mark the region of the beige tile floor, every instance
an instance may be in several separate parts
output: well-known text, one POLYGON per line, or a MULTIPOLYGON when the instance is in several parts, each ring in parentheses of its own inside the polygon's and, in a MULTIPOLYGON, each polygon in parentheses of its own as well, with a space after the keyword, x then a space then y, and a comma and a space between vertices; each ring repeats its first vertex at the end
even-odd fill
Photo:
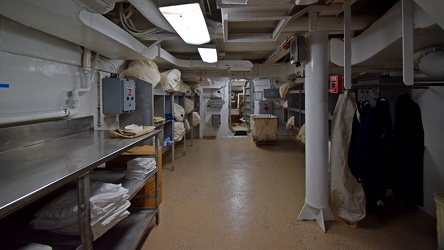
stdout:
POLYGON ((297 217, 304 203, 305 195, 304 154, 302 148, 292 139, 280 138, 276 146, 264 145, 257 147, 251 137, 243 137, 221 138, 211 139, 195 139, 192 146, 187 146, 185 155, 181 146, 176 152, 175 171, 171 171, 171 159, 165 158, 163 177, 163 201, 160 207, 160 224, 152 226, 145 241, 141 245, 141 249, 368 249, 436 249, 436 219, 426 214, 421 210, 407 211, 398 206, 387 206, 384 210, 369 212, 365 220, 359 223, 358 227, 354 228, 339 220, 326 222, 327 232, 323 232, 315 221, 298 221, 297 217))

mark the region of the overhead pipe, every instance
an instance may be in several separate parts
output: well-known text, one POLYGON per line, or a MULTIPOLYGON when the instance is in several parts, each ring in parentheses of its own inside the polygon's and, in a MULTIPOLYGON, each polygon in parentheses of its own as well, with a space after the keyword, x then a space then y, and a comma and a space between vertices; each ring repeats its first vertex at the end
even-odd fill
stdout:
POLYGON ((153 1, 149 0, 129 0, 130 3, 149 21, 156 26, 162 29, 173 33, 177 33, 174 29, 161 13, 158 8, 158 7, 153 1))

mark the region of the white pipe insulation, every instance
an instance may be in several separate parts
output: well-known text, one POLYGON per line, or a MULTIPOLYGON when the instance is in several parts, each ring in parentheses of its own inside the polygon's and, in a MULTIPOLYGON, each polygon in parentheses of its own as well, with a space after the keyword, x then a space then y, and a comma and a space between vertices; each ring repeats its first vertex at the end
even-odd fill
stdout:
POLYGON ((66 116, 67 116, 67 110, 58 110, 54 111, 34 112, 19 113, 11 114, 0 115, 0 124, 3 125, 13 124, 26 122, 31 121, 45 120, 58 118, 62 118, 66 116))
POLYGON ((80 105, 79 94, 88 93, 91 89, 92 81, 93 79, 96 66, 99 56, 97 53, 92 67, 91 69, 91 50, 84 48, 83 56, 82 61, 82 65, 84 77, 85 87, 83 88, 76 88, 72 90, 72 104, 71 109, 68 109, 68 116, 72 116, 77 115, 80 111, 80 105))
POLYGON ((324 220, 334 220, 329 204, 329 195, 328 186, 329 182, 328 167, 328 97, 327 93, 328 73, 328 36, 326 32, 316 31, 311 31, 306 36, 306 43, 308 47, 308 60, 305 65, 305 117, 306 139, 306 192, 305 203, 298 217, 298 220, 316 220, 318 224, 325 233, 324 220))
POLYGON ((160 12, 157 5, 152 1, 150 0, 129 0, 130 3, 149 21, 153 24, 162 29, 173 33, 177 33, 174 29, 160 12))

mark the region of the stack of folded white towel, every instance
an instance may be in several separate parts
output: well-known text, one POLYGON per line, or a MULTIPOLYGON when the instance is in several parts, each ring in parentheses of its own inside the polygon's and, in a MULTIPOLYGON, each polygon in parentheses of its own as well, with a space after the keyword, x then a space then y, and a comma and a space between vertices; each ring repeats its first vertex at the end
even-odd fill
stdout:
MULTIPOLYGON (((90 224, 94 241, 120 221, 129 215, 127 209, 130 205, 128 191, 128 189, 122 187, 121 184, 101 183, 91 183, 90 188, 90 205, 91 219, 90 224)), ((78 214, 78 206, 77 189, 72 189, 47 204, 34 214, 34 219, 29 223, 36 229, 43 230, 47 230, 58 233, 76 235, 80 233, 79 229, 78 214)))
POLYGON ((156 169, 156 162, 154 158, 146 158, 140 157, 131 160, 127 162, 126 179, 144 179, 151 173, 156 169))

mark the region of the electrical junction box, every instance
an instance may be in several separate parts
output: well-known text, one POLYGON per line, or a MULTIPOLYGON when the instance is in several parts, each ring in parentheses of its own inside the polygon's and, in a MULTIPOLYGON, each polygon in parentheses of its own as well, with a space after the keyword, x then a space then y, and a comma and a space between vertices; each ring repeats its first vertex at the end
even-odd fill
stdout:
POLYGON ((221 124, 221 115, 219 114, 212 114, 212 126, 215 127, 219 127, 221 124))
POLYGON ((104 78, 102 81, 103 108, 103 113, 108 114, 118 114, 127 113, 135 111, 136 105, 136 96, 135 94, 136 86, 134 81, 130 79, 116 78, 104 78))
POLYGON ((296 36, 291 40, 290 45, 290 63, 292 64, 296 64, 297 67, 301 62, 301 61, 305 60, 305 37, 303 36, 296 36))
POLYGON ((330 85, 329 92, 332 93, 341 93, 342 89, 342 76, 330 76, 330 85))
POLYGON ((222 98, 218 97, 211 97, 209 100, 209 107, 217 108, 221 108, 223 105, 223 103, 222 98))

